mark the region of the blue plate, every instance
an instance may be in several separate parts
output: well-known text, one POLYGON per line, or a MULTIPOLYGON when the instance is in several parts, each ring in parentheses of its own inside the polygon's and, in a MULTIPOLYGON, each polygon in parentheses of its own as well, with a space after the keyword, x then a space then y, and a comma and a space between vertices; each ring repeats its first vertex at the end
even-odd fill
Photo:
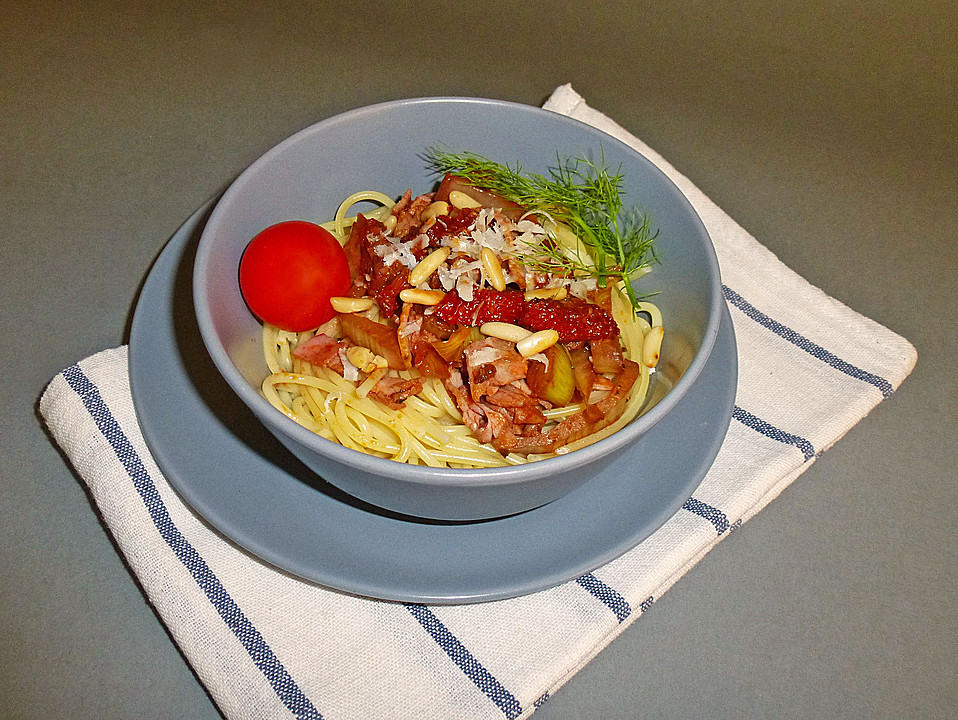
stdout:
POLYGON ((731 321, 726 309, 715 346, 698 380, 676 407, 636 442, 605 465, 588 468, 593 479, 571 493, 547 505, 517 515, 478 522, 430 522, 404 517, 364 504, 332 486, 301 464, 260 424, 218 373, 201 341, 192 304, 191 283, 196 245, 210 206, 195 213, 171 239, 147 277, 135 311, 130 340, 130 374, 134 404, 145 439, 164 475, 188 505, 222 534, 257 557, 297 576, 339 590, 380 599, 435 603, 460 603, 500 599, 542 590, 587 573, 639 544, 678 510, 702 480, 718 452, 730 422, 737 379, 737 355, 731 321))

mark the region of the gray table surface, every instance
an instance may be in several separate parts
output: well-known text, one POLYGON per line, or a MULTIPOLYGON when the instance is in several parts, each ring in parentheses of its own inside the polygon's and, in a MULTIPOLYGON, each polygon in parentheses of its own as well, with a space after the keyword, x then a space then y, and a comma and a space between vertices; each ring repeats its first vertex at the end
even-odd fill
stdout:
POLYGON ((485 96, 539 105, 557 85, 569 82, 592 103, 657 149, 789 266, 836 298, 912 340, 920 354, 912 377, 771 505, 706 557, 669 593, 541 708, 540 718, 835 718, 952 718, 956 716, 956 595, 958 304, 958 12, 953 2, 666 2, 647 7, 637 2, 388 4, 171 2, 66 3, 21 1, 0 3, 0 177, 2 382, 0 416, 0 718, 216 718, 220 715, 137 587, 78 478, 44 432, 35 404, 45 384, 62 368, 98 350, 124 343, 136 290, 163 244, 186 217, 268 147, 301 127, 352 107, 395 98, 445 94, 485 96))

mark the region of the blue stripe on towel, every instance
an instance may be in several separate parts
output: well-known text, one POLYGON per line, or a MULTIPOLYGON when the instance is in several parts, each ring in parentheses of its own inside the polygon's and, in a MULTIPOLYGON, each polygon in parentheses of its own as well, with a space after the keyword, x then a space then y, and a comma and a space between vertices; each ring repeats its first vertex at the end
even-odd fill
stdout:
POLYGON ((740 310, 747 316, 761 325, 830 366, 851 377, 875 386, 887 398, 894 392, 889 381, 846 362, 829 351, 816 344, 794 330, 782 324, 760 311, 732 289, 723 285, 724 296, 728 302, 740 310))
POLYGON ((722 511, 717 508, 699 500, 691 496, 682 507, 686 510, 700 516, 712 523, 720 536, 729 528, 729 521, 727 515, 722 511))
POLYGON ((626 599, 618 592, 600 580, 591 573, 588 573, 575 579, 577 583, 606 605, 615 615, 620 623, 629 617, 632 610, 626 599))
POLYGON ((246 650, 284 704, 298 719, 322 720, 322 716, 303 693, 256 628, 245 615, 198 552, 187 540, 173 522, 153 481, 133 446, 112 414, 95 384, 75 365, 65 370, 61 375, 81 399, 87 410, 123 465, 142 499, 157 530, 206 595, 217 612, 246 650))
POLYGON ((816 452, 811 442, 804 438, 787 432, 776 427, 736 405, 733 410, 732 417, 748 427, 776 441, 797 447, 803 454, 806 461, 815 457, 816 452))
POLYGON ((522 707, 518 701, 469 651, 426 605, 407 603, 405 607, 461 670, 484 694, 496 704, 509 720, 512 720, 522 714, 522 707))

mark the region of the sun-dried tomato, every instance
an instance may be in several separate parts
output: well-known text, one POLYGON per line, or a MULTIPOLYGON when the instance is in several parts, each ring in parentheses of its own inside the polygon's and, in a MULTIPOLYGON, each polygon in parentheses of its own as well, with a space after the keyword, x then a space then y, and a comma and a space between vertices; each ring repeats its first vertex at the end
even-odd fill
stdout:
POLYGON ((616 337, 620 331, 613 318, 603 309, 582 299, 571 297, 560 300, 534 300, 526 303, 521 315, 513 322, 532 331, 556 329, 562 342, 600 339, 616 337))
POLYGON ((454 237, 463 234, 469 227, 475 223, 478 213, 474 208, 454 208, 447 214, 437 216, 434 224, 425 231, 430 240, 429 247, 438 247, 442 239, 446 237, 454 237))
POLYGON ((475 289, 473 300, 465 301, 454 291, 448 292, 440 303, 435 306, 434 316, 451 323, 469 326, 476 326, 493 321, 514 323, 522 313, 526 304, 523 293, 519 291, 500 291, 489 289, 475 289))
POLYGON ((409 269, 397 262, 387 266, 380 262, 378 266, 374 267, 372 279, 367 290, 368 294, 376 300, 384 316, 390 317, 396 314, 398 306, 398 297, 400 292, 409 287, 408 279, 409 269))

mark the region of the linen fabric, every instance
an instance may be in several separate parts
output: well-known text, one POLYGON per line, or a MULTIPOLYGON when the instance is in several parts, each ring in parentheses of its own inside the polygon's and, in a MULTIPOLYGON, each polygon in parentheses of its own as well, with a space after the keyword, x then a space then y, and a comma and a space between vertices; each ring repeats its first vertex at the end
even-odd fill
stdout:
POLYGON ((683 191, 702 218, 716 247, 738 346, 739 378, 733 416, 727 437, 708 475, 681 509, 647 540, 601 568, 557 587, 517 598, 478 604, 432 606, 381 601, 353 596, 300 580, 255 559, 216 533, 182 503, 152 459, 139 429, 130 394, 126 346, 104 351, 77 363, 52 379, 39 405, 52 434, 90 490, 103 519, 163 623, 224 715, 232 720, 288 717, 345 720, 406 717, 475 719, 524 718, 639 617, 714 546, 769 503, 827 449, 900 385, 916 363, 916 351, 905 339, 834 300, 791 271, 659 155, 597 110, 567 85, 557 88, 544 107, 591 124, 631 145, 662 169, 683 191))

